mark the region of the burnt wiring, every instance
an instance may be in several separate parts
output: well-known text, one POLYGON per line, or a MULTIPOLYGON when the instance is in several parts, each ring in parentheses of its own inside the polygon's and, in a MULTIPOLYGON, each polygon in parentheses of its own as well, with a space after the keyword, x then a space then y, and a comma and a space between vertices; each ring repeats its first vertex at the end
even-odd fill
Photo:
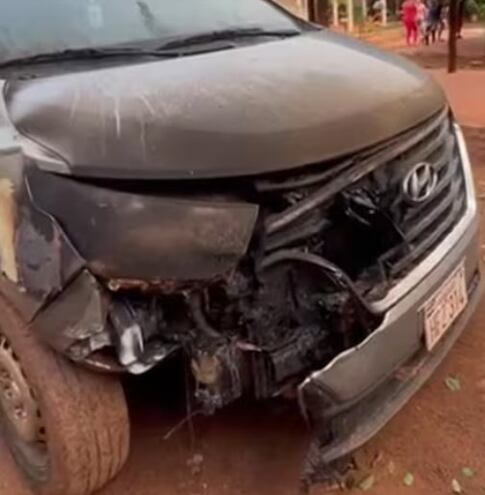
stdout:
POLYGON ((188 302, 194 322, 199 330, 207 337, 211 339, 218 340, 224 340, 224 336, 220 333, 214 328, 210 325, 205 316, 202 307, 202 296, 200 292, 194 292, 188 296, 188 302))
POLYGON ((353 282, 347 274, 337 266, 329 261, 317 255, 310 253, 306 253, 299 250, 281 250, 270 255, 263 260, 261 264, 261 269, 266 269, 276 264, 286 261, 296 261, 310 264, 319 267, 325 274, 333 282, 339 287, 350 291, 352 294, 367 311, 370 314, 377 316, 381 315, 360 293, 353 282))

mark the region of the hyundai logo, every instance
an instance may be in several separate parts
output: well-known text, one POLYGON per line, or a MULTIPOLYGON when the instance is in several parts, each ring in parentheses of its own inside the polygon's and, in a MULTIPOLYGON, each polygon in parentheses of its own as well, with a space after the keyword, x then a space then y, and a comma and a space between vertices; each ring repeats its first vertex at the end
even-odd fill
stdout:
POLYGON ((415 204, 424 202, 432 196, 436 188, 438 180, 437 172, 431 164, 424 162, 416 165, 408 172, 403 181, 402 186, 405 198, 410 202, 415 204))

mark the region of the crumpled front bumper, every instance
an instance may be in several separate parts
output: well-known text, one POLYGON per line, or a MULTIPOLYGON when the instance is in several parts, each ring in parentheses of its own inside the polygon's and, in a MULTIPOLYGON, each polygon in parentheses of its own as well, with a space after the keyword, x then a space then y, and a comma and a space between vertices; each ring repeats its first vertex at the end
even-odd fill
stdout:
POLYGON ((318 465, 327 465, 359 448, 378 432, 405 404, 419 389, 442 361, 461 334, 479 301, 483 291, 483 282, 480 269, 478 229, 479 221, 474 194, 470 166, 463 138, 457 128, 467 182, 469 203, 465 216, 437 249, 402 282, 391 295, 390 306, 380 327, 358 346, 347 350, 338 356, 324 368, 311 374, 299 387, 299 397, 301 408, 308 419, 318 423, 318 428, 325 427, 327 435, 319 453, 318 465), (427 352, 424 341, 424 325, 422 307, 461 262, 464 262, 469 299, 467 307, 432 352, 427 352))

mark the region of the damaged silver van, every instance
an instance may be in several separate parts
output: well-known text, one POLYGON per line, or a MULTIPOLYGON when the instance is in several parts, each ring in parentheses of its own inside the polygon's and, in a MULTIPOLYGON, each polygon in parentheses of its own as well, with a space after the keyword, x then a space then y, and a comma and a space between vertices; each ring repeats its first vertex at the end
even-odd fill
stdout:
POLYGON ((129 419, 119 377, 124 373, 140 374, 182 355, 190 365, 193 398, 208 415, 244 396, 265 399, 292 392, 315 433, 303 476, 308 482, 338 477, 337 462, 375 434, 421 386, 458 338, 479 299, 481 282, 477 244, 477 211, 466 144, 441 91, 427 75, 405 61, 294 18, 268 0, 18 0, 3 6, 0 21, 0 293, 0 405, 3 434, 18 464, 36 492, 45 495, 88 495, 114 477, 124 464, 129 450, 129 419))

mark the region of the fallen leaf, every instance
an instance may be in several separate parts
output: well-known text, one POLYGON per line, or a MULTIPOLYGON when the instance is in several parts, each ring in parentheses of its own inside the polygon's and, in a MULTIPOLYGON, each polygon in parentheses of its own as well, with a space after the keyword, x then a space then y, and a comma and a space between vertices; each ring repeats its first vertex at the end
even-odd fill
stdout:
POLYGON ((359 482, 358 487, 363 491, 369 491, 373 486, 375 482, 375 478, 374 474, 370 474, 359 482))
POLYGON ((197 453, 187 460, 187 464, 191 471, 192 475, 196 476, 197 475, 201 473, 204 460, 203 454, 197 453))
POLYGON ((451 483, 453 493, 457 494, 461 494, 462 493, 462 489, 460 484, 457 479, 453 479, 451 483))
POLYGON ((460 390, 461 389, 461 385, 460 381, 458 377, 449 375, 450 376, 447 376, 445 380, 445 384, 450 391, 455 392, 460 390))
POLYGON ((389 474, 394 475, 395 475, 396 471, 396 466, 394 462, 394 461, 390 460, 388 464, 388 470, 389 474))
POLYGON ((371 463, 371 467, 374 468, 380 464, 381 464, 384 459, 384 455, 382 451, 378 451, 373 458, 371 463))
POLYGON ((475 472, 472 468, 468 467, 463 467, 462 470, 462 475, 465 477, 469 478, 474 477, 476 473, 475 472))
POLYGON ((412 473, 408 472, 409 473, 406 473, 403 479, 403 482, 405 486, 411 487, 414 483, 414 477, 412 473))

